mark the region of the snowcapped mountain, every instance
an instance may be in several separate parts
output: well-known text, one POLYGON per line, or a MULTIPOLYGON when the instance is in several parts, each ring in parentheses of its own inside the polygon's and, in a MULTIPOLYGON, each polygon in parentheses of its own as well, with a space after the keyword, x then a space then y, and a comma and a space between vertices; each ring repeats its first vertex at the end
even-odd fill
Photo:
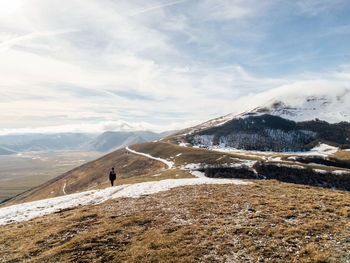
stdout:
POLYGON ((243 119, 254 116, 270 115, 297 122, 302 122, 316 120, 321 120, 332 124, 342 122, 350 122, 350 107, 348 107, 347 96, 350 96, 350 92, 346 91, 343 95, 335 96, 324 95, 316 96, 294 97, 289 99, 288 97, 272 99, 271 101, 247 111, 237 114, 231 113, 205 122, 190 128, 181 131, 176 135, 186 135, 193 134, 207 129, 224 125, 233 120, 243 119))
POLYGON ((282 117, 282 118, 292 120, 297 122, 308 121, 317 119, 326 121, 329 123, 335 123, 343 121, 350 121, 350 109, 345 103, 340 96, 335 98, 323 96, 318 97, 316 96, 308 96, 303 99, 293 103, 286 101, 276 100, 270 103, 265 106, 261 106, 240 116, 247 116, 266 114, 282 117))
POLYGON ((350 148, 350 109, 347 105, 345 97, 350 93, 346 92, 341 96, 315 96, 297 97, 272 100, 268 103, 237 115, 231 114, 211 120, 186 130, 182 131, 182 134, 177 134, 184 138, 184 142, 199 146, 208 147, 229 147, 248 150, 277 151, 281 152, 288 151, 303 151, 308 150, 321 142, 335 145, 344 148, 350 148))

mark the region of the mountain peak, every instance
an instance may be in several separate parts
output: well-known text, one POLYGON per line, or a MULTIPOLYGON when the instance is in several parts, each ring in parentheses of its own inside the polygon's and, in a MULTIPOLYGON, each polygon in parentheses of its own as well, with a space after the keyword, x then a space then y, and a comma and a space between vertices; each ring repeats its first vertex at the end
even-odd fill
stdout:
POLYGON ((335 123, 343 121, 350 121, 350 112, 341 96, 334 97, 322 95, 324 96, 308 96, 301 98, 291 100, 285 99, 282 100, 278 99, 272 101, 264 105, 239 115, 237 116, 241 117, 254 116, 266 114, 277 116, 298 122, 318 119, 326 121, 330 123, 335 123))

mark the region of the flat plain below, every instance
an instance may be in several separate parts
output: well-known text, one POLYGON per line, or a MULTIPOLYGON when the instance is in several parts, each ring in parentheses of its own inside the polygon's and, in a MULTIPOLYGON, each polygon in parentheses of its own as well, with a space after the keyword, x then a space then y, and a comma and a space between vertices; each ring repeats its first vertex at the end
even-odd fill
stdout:
POLYGON ((103 154, 96 152, 83 152, 61 151, 42 151, 38 152, 29 152, 13 155, 0 156, 0 203, 7 199, 30 189, 58 176, 82 164, 100 157, 103 154))

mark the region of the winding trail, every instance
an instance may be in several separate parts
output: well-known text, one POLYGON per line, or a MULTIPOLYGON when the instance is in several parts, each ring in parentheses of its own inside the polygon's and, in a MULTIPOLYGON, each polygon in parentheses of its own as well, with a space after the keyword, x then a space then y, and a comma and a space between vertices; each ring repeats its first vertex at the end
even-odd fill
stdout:
POLYGON ((65 195, 68 194, 65 192, 66 184, 66 180, 64 180, 64 184, 62 190, 65 195))
POLYGON ((165 160, 165 159, 160 158, 151 156, 151 155, 139 152, 133 150, 128 147, 126 147, 127 150, 132 153, 139 155, 155 160, 162 162, 168 166, 168 169, 172 169, 174 166, 174 162, 165 160))

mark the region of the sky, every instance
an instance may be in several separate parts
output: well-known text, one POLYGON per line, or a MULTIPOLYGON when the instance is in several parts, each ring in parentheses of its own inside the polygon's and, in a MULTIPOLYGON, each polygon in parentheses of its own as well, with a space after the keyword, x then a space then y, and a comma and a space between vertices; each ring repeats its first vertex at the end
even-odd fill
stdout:
POLYGON ((345 0, 267 0, 142 0, 0 0, 0 134, 36 132, 99 132, 107 130, 148 130, 161 131, 183 128, 230 113, 238 113, 280 96, 284 91, 298 95, 322 92, 333 95, 334 90, 349 88, 350 70, 350 3, 345 0))

